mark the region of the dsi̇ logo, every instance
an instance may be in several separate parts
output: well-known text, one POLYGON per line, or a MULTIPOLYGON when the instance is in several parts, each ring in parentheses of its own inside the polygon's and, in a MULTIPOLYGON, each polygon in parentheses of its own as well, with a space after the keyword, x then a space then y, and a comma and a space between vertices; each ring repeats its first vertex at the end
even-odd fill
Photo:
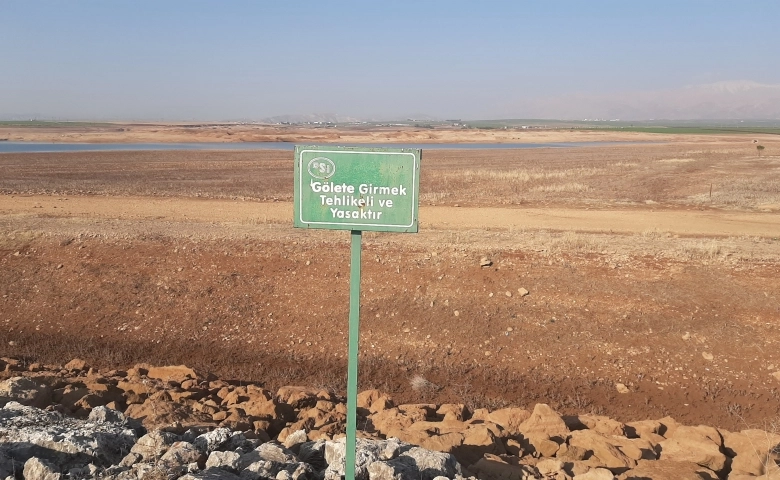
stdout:
POLYGON ((335 165, 333 161, 325 157, 317 157, 308 162, 308 171, 311 176, 320 179, 327 179, 331 177, 335 174, 335 165))

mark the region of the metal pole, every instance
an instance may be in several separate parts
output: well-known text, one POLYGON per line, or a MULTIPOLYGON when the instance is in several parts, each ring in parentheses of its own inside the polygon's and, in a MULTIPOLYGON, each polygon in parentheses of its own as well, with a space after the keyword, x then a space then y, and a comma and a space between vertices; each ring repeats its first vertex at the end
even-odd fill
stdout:
POLYGON ((357 404, 358 360, 360 291, 362 231, 352 229, 351 236, 350 296, 349 319, 349 343, 348 356, 347 401, 346 450, 346 457, 345 480, 355 480, 356 442, 357 404))

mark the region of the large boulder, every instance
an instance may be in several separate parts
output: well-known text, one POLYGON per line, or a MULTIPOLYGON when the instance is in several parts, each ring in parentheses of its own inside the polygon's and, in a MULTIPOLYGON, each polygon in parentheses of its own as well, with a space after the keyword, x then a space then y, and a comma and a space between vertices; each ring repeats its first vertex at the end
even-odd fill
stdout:
POLYGON ((170 446, 164 454, 160 457, 159 464, 169 469, 174 469, 185 465, 194 464, 202 465, 206 456, 204 452, 196 446, 191 443, 184 441, 177 441, 170 446))
POLYGON ((550 457, 557 456, 560 449, 567 446, 565 444, 561 445, 557 442, 550 439, 547 435, 541 434, 528 434, 528 436, 520 436, 520 445, 523 451, 530 454, 535 457, 550 457))
MULTIPOLYGON (((441 452, 434 452, 405 443, 393 438, 385 440, 370 440, 357 438, 355 479, 360 480, 396 480, 415 479, 432 480, 437 477, 458 478, 462 475, 462 468, 453 455, 441 452)), ((324 471, 324 479, 329 480, 339 480, 345 473, 345 438, 325 442, 324 458, 328 466, 324 471)))
POLYGON ((244 402, 233 404, 234 407, 242 409, 246 415, 260 419, 273 420, 280 419, 286 421, 294 421, 296 417, 294 410, 288 405, 279 403, 271 399, 266 399, 261 396, 253 396, 244 402))
POLYGON ((277 391, 276 398, 277 402, 286 404, 297 410, 301 409, 314 407, 317 403, 319 390, 311 388, 298 386, 284 386, 277 391))
POLYGON ((562 417, 546 404, 537 404, 534 409, 529 418, 521 423, 516 429, 525 437, 542 435, 562 443, 570 431, 562 417))
POLYGON ((10 402, 17 402, 23 405, 40 408, 44 408, 51 404, 52 400, 52 390, 49 386, 26 377, 14 377, 7 380, 0 382, 0 407, 10 402))
MULTIPOLYGON (((568 443, 572 447, 578 447, 593 453, 591 456, 598 460, 599 465, 608 469, 615 473, 621 473, 636 466, 637 460, 626 454, 620 446, 619 440, 615 442, 615 439, 600 434, 592 430, 580 430, 572 433, 568 443)), ((640 451, 638 458, 642 456, 640 451)))
MULTIPOLYGON (((398 456, 401 450, 405 445, 397 439, 393 438, 387 440, 373 441, 357 438, 356 443, 355 480, 368 480, 368 466, 375 462, 391 460, 398 456)), ((335 440, 325 442, 324 458, 328 466, 325 472, 325 479, 338 479, 345 475, 346 443, 345 437, 335 440)))
POLYGON ((422 409, 408 409, 403 410, 399 407, 393 407, 395 408, 385 409, 374 414, 370 418, 374 429, 388 437, 400 437, 414 424, 418 422, 423 422, 427 420, 426 411, 422 409))
POLYGON ((614 476, 612 472, 608 469, 602 468, 593 468, 584 473, 573 476, 573 480, 614 480, 614 476))
POLYGON ((15 463, 22 465, 33 457, 53 464, 62 472, 92 464, 99 466, 108 466, 118 463, 133 446, 137 438, 136 432, 123 423, 93 422, 65 417, 60 414, 22 405, 16 402, 9 402, 0 411, 0 446, 0 458, 9 458, 15 463))
POLYGON ((465 432, 462 444, 454 448, 452 452, 460 462, 467 466, 471 465, 480 459, 486 454, 501 455, 506 453, 504 446, 499 437, 495 435, 491 429, 484 425, 473 425, 465 432))
POLYGON ((723 449, 732 459, 730 475, 745 475, 760 476, 767 473, 767 467, 776 460, 780 460, 780 435, 760 430, 746 430, 736 433, 720 430, 723 437, 723 449))
POLYGON ((61 475, 57 467, 50 462, 40 459, 36 457, 32 457, 24 463, 23 475, 25 480, 60 480, 61 475))
POLYGON ((499 425, 511 435, 517 435, 521 433, 520 428, 523 423, 531 417, 531 413, 527 410, 519 408, 504 408, 489 413, 488 418, 489 421, 499 425))
POLYGON ((619 476, 619 480, 717 480, 718 476, 712 471, 693 462, 685 461, 655 460, 640 460, 635 468, 619 476))
POLYGON ((241 472, 240 477, 243 480, 264 480, 268 479, 287 480, 311 480, 317 478, 322 478, 317 476, 312 467, 302 462, 282 463, 270 461, 259 461, 251 464, 241 472))
MULTIPOLYGON (((212 467, 198 472, 188 473, 178 478, 181 480, 233 480, 246 479, 255 480, 260 478, 260 476, 249 476, 249 475, 240 477, 232 473, 220 468, 212 467)), ((146 476, 141 476, 135 475, 132 479, 141 478, 146 478, 146 476)), ((167 478, 164 474, 159 477, 162 478, 167 478)), ((151 475, 150 475, 151 478, 157 478, 151 475)), ((276 478, 274 477, 263 477, 266 478, 276 478)))
POLYGON ((564 417, 564 419, 571 430, 579 429, 578 427, 589 429, 604 435, 617 435, 622 436, 626 435, 624 424, 608 417, 595 415, 586 414, 572 417, 564 417))
POLYGON ((462 473, 460 466, 452 455, 439 452, 433 452, 417 447, 413 447, 393 459, 385 461, 376 461, 368 465, 367 470, 370 480, 404 480, 409 479, 432 480, 438 477, 452 478, 462 473))
POLYGON ((213 451, 208 457, 205 463, 206 468, 214 467, 223 469, 237 474, 239 468, 241 455, 239 453, 230 451, 213 451))
POLYGON ((197 448, 207 455, 226 446, 232 440, 232 433, 230 429, 222 427, 213 430, 200 435, 192 442, 197 448))
POLYGON ((665 439, 660 432, 666 430, 666 427, 656 420, 641 420, 643 421, 638 421, 626 423, 624 429, 627 437, 632 438, 641 438, 649 440, 655 444, 659 443, 665 439))
POLYGON ((538 478, 536 470, 532 467, 527 465, 516 465, 507 463, 497 456, 488 455, 475 463, 469 467, 469 471, 476 475, 481 480, 534 480, 538 478))
POLYGON ((291 463, 295 463, 299 460, 293 452, 282 445, 275 442, 268 442, 261 445, 245 454, 241 455, 238 464, 238 469, 243 469, 247 468, 252 464, 259 462, 271 462, 281 465, 291 463))
POLYGON ((361 391, 357 396, 357 401, 356 405, 358 409, 362 409, 362 413, 365 415, 376 412, 371 412, 371 407, 377 400, 383 396, 382 392, 376 389, 361 391))
POLYGON ((179 440, 179 436, 173 433, 158 430, 154 430, 141 437, 129 451, 140 456, 140 461, 153 462, 159 459, 168 449, 172 445, 179 440))
POLYGON ((720 433, 712 427, 702 426, 694 427, 679 425, 671 436, 659 444, 661 449, 660 459, 665 460, 685 462, 692 462, 718 473, 726 467, 726 456, 721 450, 723 443, 720 433))
POLYGON ((164 366, 160 367, 148 366, 146 375, 147 377, 164 381, 172 381, 180 384, 187 380, 199 380, 204 379, 204 375, 197 372, 195 370, 184 365, 178 365, 174 366, 164 366))
POLYGON ((142 403, 131 404, 125 411, 125 415, 134 419, 138 420, 147 428, 151 429, 164 427, 177 424, 185 426, 202 425, 212 424, 213 420, 212 416, 201 412, 195 412, 185 406, 169 400, 164 400, 160 398, 148 398, 142 403))

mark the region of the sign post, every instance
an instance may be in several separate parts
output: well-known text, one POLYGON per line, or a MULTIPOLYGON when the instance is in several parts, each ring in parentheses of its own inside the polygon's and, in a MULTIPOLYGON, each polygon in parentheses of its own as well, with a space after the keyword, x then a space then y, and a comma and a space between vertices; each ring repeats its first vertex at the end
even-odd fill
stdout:
POLYGON ((351 231, 351 246, 347 399, 346 452, 345 480, 355 480, 359 332, 359 321, 362 231, 377 231, 416 233, 418 228, 419 181, 421 150, 322 146, 295 146, 294 227, 351 231))
POLYGON ((349 302, 349 335, 347 389, 347 410, 345 470, 345 479, 350 480, 355 480, 357 411, 358 375, 359 326, 360 290, 361 272, 362 232, 358 230, 352 230, 351 235, 350 295, 349 302))

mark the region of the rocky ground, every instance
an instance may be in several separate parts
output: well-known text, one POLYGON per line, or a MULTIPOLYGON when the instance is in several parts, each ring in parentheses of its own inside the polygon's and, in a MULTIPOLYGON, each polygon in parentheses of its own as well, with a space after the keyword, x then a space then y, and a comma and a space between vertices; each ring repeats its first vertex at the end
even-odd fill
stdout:
MULTIPOLYGON (((20 361, 2 358, 4 380, 0 388, 0 478, 39 480, 102 478, 122 480, 149 479, 341 479, 343 474, 346 406, 343 399, 329 391, 290 386, 273 393, 258 386, 226 382, 184 366, 156 367, 142 364, 126 371, 97 370, 77 358, 63 366, 33 364, 23 369, 20 361)), ((389 396, 375 389, 358 395, 358 479, 399 479, 474 478, 484 480, 517 479, 731 479, 780 478, 780 432, 753 429, 736 432, 705 426, 686 426, 669 417, 625 423, 599 415, 561 415, 545 404, 537 404, 532 411, 518 408, 472 410, 462 404, 396 404, 389 396)))

